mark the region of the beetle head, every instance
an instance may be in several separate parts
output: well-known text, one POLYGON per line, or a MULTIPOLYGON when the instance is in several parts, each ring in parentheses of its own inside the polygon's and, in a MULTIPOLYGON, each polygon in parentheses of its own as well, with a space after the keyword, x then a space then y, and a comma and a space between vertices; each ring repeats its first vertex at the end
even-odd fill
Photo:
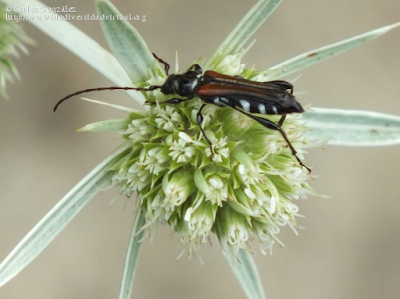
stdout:
POLYGON ((200 80, 202 73, 202 69, 197 65, 193 65, 189 70, 182 74, 175 75, 170 75, 165 82, 161 87, 161 91, 165 94, 177 94, 181 96, 190 97, 194 97, 196 88, 200 80))

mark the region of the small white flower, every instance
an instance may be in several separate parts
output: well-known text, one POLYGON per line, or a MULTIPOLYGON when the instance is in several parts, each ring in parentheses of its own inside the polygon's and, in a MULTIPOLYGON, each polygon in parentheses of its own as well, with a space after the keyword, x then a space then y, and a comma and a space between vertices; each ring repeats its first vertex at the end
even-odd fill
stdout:
POLYGON ((221 231, 219 226, 216 230, 221 247, 225 252, 231 252, 235 256, 241 248, 250 251, 252 250, 247 243, 250 237, 251 229, 250 231, 248 225, 245 220, 240 214, 235 211, 228 208, 224 210, 223 217, 225 218, 221 220, 221 225, 226 227, 226 230, 221 231))
POLYGON ((184 230, 182 236, 181 236, 184 240, 188 237, 192 242, 197 243, 205 243, 207 242, 213 226, 217 209, 213 205, 209 203, 202 203, 198 208, 190 207, 186 210, 184 217, 186 224, 186 230, 184 230))
POLYGON ((169 156, 174 160, 178 162, 179 163, 186 163, 190 161, 192 157, 196 154, 196 148, 185 140, 181 138, 180 138, 176 141, 175 139, 172 143, 169 148, 170 150, 169 156))
POLYGON ((194 190, 193 182, 193 178, 191 177, 190 173, 183 171, 175 172, 170 178, 166 175, 164 176, 162 184, 163 191, 165 195, 165 208, 169 210, 182 205, 186 201, 188 197, 194 190))
POLYGON ((234 54, 225 56, 216 66, 215 69, 219 72, 229 75, 233 76, 240 75, 243 71, 245 65, 241 63, 242 53, 237 53, 239 54, 234 54))
POLYGON ((220 163, 222 162, 222 158, 228 158, 229 154, 229 149, 227 146, 227 137, 217 140, 213 139, 214 144, 213 142, 212 146, 213 150, 213 154, 212 155, 210 147, 205 148, 205 154, 209 157, 213 156, 212 157, 213 162, 220 163))
POLYGON ((169 183, 164 190, 166 197, 167 202, 168 202, 170 207, 180 206, 186 200, 185 191, 185 186, 179 184, 169 183))
POLYGON ((257 165, 252 165, 254 166, 252 169, 248 167, 244 164, 239 164, 237 168, 236 167, 236 172, 238 176, 239 179, 247 186, 251 185, 255 185, 259 183, 261 174, 259 170, 256 166, 257 165))
POLYGON ((131 139, 133 143, 135 143, 143 141, 148 140, 155 130, 155 128, 148 124, 146 119, 135 119, 131 121, 131 122, 128 126, 128 128, 121 134, 126 135, 127 135, 129 139, 131 139))
POLYGON ((223 202, 227 200, 228 198, 228 189, 227 182, 223 180, 220 176, 216 175, 211 175, 207 180, 208 185, 209 189, 209 193, 207 194, 206 195, 206 200, 208 200, 212 202, 213 203, 218 204, 218 206, 222 206, 223 202))
POLYGON ((247 195, 251 209, 254 211, 254 215, 257 215, 261 217, 269 217, 275 213, 276 209, 276 199, 273 195, 269 195, 270 190, 263 191, 260 187, 261 183, 257 185, 251 185, 243 190, 246 195, 247 195))
POLYGON ((159 146, 151 149, 146 153, 144 161, 140 163, 142 165, 153 174, 158 175, 163 171, 168 168, 167 167, 165 163, 169 160, 168 155, 164 154, 163 151, 163 147, 159 146))
POLYGON ((134 163, 128 170, 127 179, 128 187, 133 190, 139 192, 145 188, 146 187, 147 187, 151 180, 151 174, 149 170, 145 169, 145 166, 140 164, 141 163, 134 163))
POLYGON ((156 115, 157 115, 155 122, 157 123, 158 127, 163 129, 168 132, 173 132, 180 127, 180 126, 182 122, 182 118, 181 116, 176 110, 173 106, 169 106, 167 105, 163 108, 159 107, 155 108, 158 110, 156 115))
POLYGON ((270 223, 264 224, 260 222, 254 222, 253 225, 253 231, 260 241, 260 251, 264 254, 268 254, 266 253, 272 254, 272 249, 274 244, 277 243, 282 247, 284 247, 284 244, 275 236, 280 232, 280 228, 276 225, 274 223, 270 223))

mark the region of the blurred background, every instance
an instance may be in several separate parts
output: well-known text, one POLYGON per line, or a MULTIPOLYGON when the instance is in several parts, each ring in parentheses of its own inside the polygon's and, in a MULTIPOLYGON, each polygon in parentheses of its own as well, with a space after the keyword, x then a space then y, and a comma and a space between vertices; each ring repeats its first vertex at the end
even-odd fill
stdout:
MULTIPOLYGON (((273 255, 264 256, 256 249, 256 260, 268 298, 364 298, 398 298, 400 291, 400 208, 399 183, 400 147, 358 148, 328 146, 310 150, 305 165, 312 166, 315 179, 310 185, 329 198, 312 197, 297 203, 305 217, 298 222, 306 228, 297 236, 287 227, 279 235, 286 248, 275 247, 273 255)), ((112 84, 86 64, 28 23, 23 23, 24 28, 40 46, 30 48, 30 55, 21 57, 16 64, 23 80, 7 87, 11 100, 0 100, 0 239, 0 260, 4 259, 30 229, 84 176, 119 144, 118 133, 76 133, 75 129, 93 121, 122 117, 121 113, 77 100, 65 104, 56 114, 52 112, 53 105, 62 97, 77 90, 112 84)), ((84 209, 36 260, 15 278, 0 289, 0 298, 76 298, 117 298, 128 240, 133 220, 133 201, 122 198, 109 205, 116 192, 107 192, 93 199, 84 209)), ((383 26, 400 21, 400 4, 399 0, 329 1, 285 1, 254 36, 258 41, 243 59, 245 63, 264 69, 303 52, 383 26)), ((296 91, 306 91, 298 97, 300 103, 323 107, 370 110, 400 115, 399 83, 400 79, 400 28, 370 43, 303 71, 303 75, 296 85, 296 91)), ((175 50, 179 52, 181 70, 200 56, 209 57, 231 30, 256 1, 223 0, 185 1, 131 1, 113 0, 121 12, 146 16, 146 22, 132 22, 154 52, 174 66, 175 50)), ((200 252, 204 265, 197 259, 177 258, 183 247, 166 228, 161 228, 151 244, 147 239, 143 245, 133 293, 133 298, 245 298, 216 243, 200 252)), ((67 5, 82 15, 95 13, 92 1, 46 1, 48 7, 67 5)), ((75 25, 107 48, 99 23, 95 21, 75 21, 75 25)), ((92 98, 137 107, 123 91, 91 94, 92 98)))

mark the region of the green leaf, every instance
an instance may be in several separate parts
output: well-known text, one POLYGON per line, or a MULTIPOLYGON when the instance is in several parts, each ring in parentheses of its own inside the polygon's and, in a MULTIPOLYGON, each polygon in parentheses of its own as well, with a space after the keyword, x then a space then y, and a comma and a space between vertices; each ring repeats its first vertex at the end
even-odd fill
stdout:
POLYGON ((227 260, 246 295, 250 299, 265 299, 266 297, 262 285, 258 271, 251 254, 243 250, 240 250, 236 258, 229 253, 224 252, 225 257, 227 260))
POLYGON ((400 144, 400 117, 392 115, 368 111, 350 110, 332 109, 314 108, 313 111, 304 113, 302 119, 307 127, 311 128, 312 132, 307 132, 308 137, 312 138, 316 137, 321 140, 327 140, 329 144, 333 145, 352 146, 380 146, 400 144))
POLYGON ((204 68, 208 69, 212 61, 216 60, 220 56, 224 57, 227 55, 234 53, 238 53, 244 45, 255 32, 264 22, 275 10, 282 1, 283 0, 260 0, 251 8, 243 18, 236 26, 223 42, 217 49, 204 68))
POLYGON ((81 99, 88 102, 96 104, 110 107, 115 109, 118 110, 126 112, 130 114, 131 113, 138 113, 138 110, 137 110, 123 106, 110 103, 100 101, 86 98, 82 97, 81 99))
POLYGON ((132 25, 123 18, 118 20, 117 17, 122 15, 108 0, 98 0, 95 2, 98 15, 111 16, 116 19, 110 20, 102 20, 101 23, 102 28, 108 43, 115 56, 121 64, 134 84, 141 83, 151 78, 150 77, 149 69, 155 67, 155 60, 152 54, 144 40, 132 25))
POLYGON ((197 188, 203 193, 207 195, 211 194, 211 192, 209 186, 206 181, 204 177, 201 169, 197 169, 194 174, 194 182, 197 188))
POLYGON ((92 123, 85 126, 77 130, 79 132, 85 131, 98 132, 117 131, 121 130, 126 129, 129 123, 130 123, 129 119, 125 118, 123 119, 113 119, 102 121, 92 123))
MULTIPOLYGON (((26 16, 32 24, 52 38, 87 63, 117 86, 131 86, 132 82, 115 57, 103 48, 95 41, 68 22, 59 20, 54 22, 57 14, 48 11, 40 13, 42 19, 31 18, 32 12, 21 12, 20 14, 26 16)), ((1 0, 7 4, 13 6, 41 8, 47 6, 36 0, 1 0)), ((144 103, 144 98, 141 93, 129 91, 128 94, 139 103, 144 103)))
POLYGON ((130 142, 125 142, 116 150, 97 166, 55 205, 23 239, 13 250, 0 265, 0 286, 2 286, 15 276, 39 255, 97 193, 109 185, 113 173, 108 170, 122 157, 124 153, 130 146, 130 142))
POLYGON ((310 66, 321 61, 335 56, 377 38, 400 25, 400 23, 396 23, 396 24, 385 26, 368 32, 345 40, 310 51, 290 59, 272 67, 267 70, 266 73, 272 72, 268 79, 272 80, 278 77, 282 77, 282 75, 287 75, 310 66), (280 72, 273 72, 278 71, 280 72))
POLYGON ((119 299, 127 299, 131 298, 131 294, 136 270, 141 246, 141 241, 143 237, 144 233, 143 227, 145 224, 145 218, 140 209, 138 209, 137 212, 132 230, 128 248, 125 263, 121 284, 119 296, 119 299))

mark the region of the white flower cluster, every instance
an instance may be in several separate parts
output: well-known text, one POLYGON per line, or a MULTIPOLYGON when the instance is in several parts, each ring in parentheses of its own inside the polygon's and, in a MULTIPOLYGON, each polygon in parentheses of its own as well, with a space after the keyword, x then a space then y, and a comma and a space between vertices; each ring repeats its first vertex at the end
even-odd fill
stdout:
MULTIPOLYGON (((212 150, 202 135, 195 116, 199 108, 199 100, 195 99, 178 105, 162 105, 162 100, 153 105, 144 113, 133 113, 130 117, 129 124, 122 134, 124 138, 132 141, 132 149, 117 165, 117 170, 112 183, 121 187, 122 192, 128 196, 137 193, 139 197, 139 209, 143 210, 147 223, 147 227, 157 223, 168 224, 178 235, 190 254, 202 244, 208 242, 212 233, 216 235, 223 250, 237 253, 239 249, 251 250, 249 240, 256 239, 261 241, 261 250, 265 252, 271 249, 274 243, 282 244, 277 237, 280 227, 287 225, 294 229, 298 226, 294 217, 299 216, 297 207, 292 201, 313 192, 306 182, 309 174, 296 161, 279 132, 269 130, 233 109, 212 107, 204 110, 203 129, 212 143, 212 150)), ((283 126, 288 137, 303 159, 301 147, 310 146, 310 142, 302 137, 304 127, 296 122, 298 117, 288 116, 283 126)), ((244 71, 238 54, 217 61, 215 68, 229 74, 240 74, 244 71)), ((271 117, 271 121, 278 121, 277 117, 271 117)))

